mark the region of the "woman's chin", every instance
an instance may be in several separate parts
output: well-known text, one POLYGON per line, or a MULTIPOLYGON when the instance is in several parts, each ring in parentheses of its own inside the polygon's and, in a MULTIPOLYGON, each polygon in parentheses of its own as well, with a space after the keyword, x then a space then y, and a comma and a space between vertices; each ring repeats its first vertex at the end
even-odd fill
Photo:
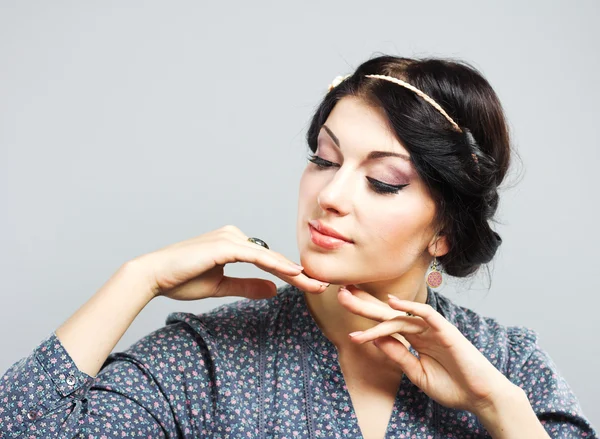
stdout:
POLYGON ((324 282, 336 285, 345 285, 350 284, 347 267, 333 266, 329 267, 321 263, 312 263, 308 259, 301 259, 301 263, 304 268, 303 272, 306 276, 324 282))

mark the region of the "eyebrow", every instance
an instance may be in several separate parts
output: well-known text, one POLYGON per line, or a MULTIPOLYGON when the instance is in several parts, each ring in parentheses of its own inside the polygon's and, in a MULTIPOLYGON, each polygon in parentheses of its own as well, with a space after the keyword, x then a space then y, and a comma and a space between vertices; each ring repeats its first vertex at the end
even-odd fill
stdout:
MULTIPOLYGON (((367 155, 367 160, 374 160, 379 158, 388 157, 398 157, 410 162, 411 161, 410 157, 404 154, 386 151, 372 151, 367 155)), ((337 147, 341 149, 340 141, 334 133, 330 130, 331 129, 324 124, 323 123, 322 128, 326 131, 337 147)))

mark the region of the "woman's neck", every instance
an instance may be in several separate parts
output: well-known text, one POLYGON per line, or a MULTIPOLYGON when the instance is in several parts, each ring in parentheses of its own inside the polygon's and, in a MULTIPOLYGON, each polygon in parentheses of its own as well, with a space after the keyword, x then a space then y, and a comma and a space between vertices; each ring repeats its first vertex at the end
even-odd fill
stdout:
MULTIPOLYGON (((336 298, 341 285, 332 284, 321 294, 304 293, 307 305, 314 319, 327 338, 332 341, 339 350, 349 350, 354 351, 361 347, 351 341, 347 334, 368 329, 380 323, 352 313, 342 306, 336 298)), ((358 288, 369 293, 387 305, 389 293, 401 299, 425 303, 427 299, 427 290, 422 271, 420 271, 411 276, 408 272, 401 278, 390 281, 384 281, 361 284, 354 284, 358 288)))

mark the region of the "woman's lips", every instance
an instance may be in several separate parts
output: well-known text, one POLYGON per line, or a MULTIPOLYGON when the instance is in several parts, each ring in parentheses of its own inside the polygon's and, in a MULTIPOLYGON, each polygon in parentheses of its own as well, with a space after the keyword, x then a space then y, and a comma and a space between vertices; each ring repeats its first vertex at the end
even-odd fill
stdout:
POLYGON ((315 244, 321 247, 328 249, 336 249, 341 247, 344 245, 352 244, 350 242, 330 236, 321 233, 309 224, 308 226, 310 231, 311 237, 311 241, 315 244))

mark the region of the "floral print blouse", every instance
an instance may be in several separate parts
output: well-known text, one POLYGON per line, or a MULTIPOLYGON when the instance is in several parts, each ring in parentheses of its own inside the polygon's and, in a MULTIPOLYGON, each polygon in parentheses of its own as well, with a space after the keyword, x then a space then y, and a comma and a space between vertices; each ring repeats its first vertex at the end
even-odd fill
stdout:
MULTIPOLYGON (((279 286, 277 297, 263 300, 244 300, 224 305, 200 315, 182 312, 169 314, 165 326, 145 336, 125 351, 111 354, 95 378, 78 369, 53 331, 26 357, 12 365, 0 379, 0 438, 290 438, 362 438, 334 344, 326 338, 310 314, 302 292, 292 285, 279 286)), ((466 308, 460 307, 441 294, 428 289, 428 303, 461 331, 510 380, 524 389, 537 415, 550 436, 556 438, 597 438, 597 434, 583 414, 577 399, 551 359, 536 343, 536 332, 524 327, 505 327, 466 308)), ((399 387, 385 438, 481 438, 490 437, 473 413, 444 407, 432 400, 404 376, 399 387)))

